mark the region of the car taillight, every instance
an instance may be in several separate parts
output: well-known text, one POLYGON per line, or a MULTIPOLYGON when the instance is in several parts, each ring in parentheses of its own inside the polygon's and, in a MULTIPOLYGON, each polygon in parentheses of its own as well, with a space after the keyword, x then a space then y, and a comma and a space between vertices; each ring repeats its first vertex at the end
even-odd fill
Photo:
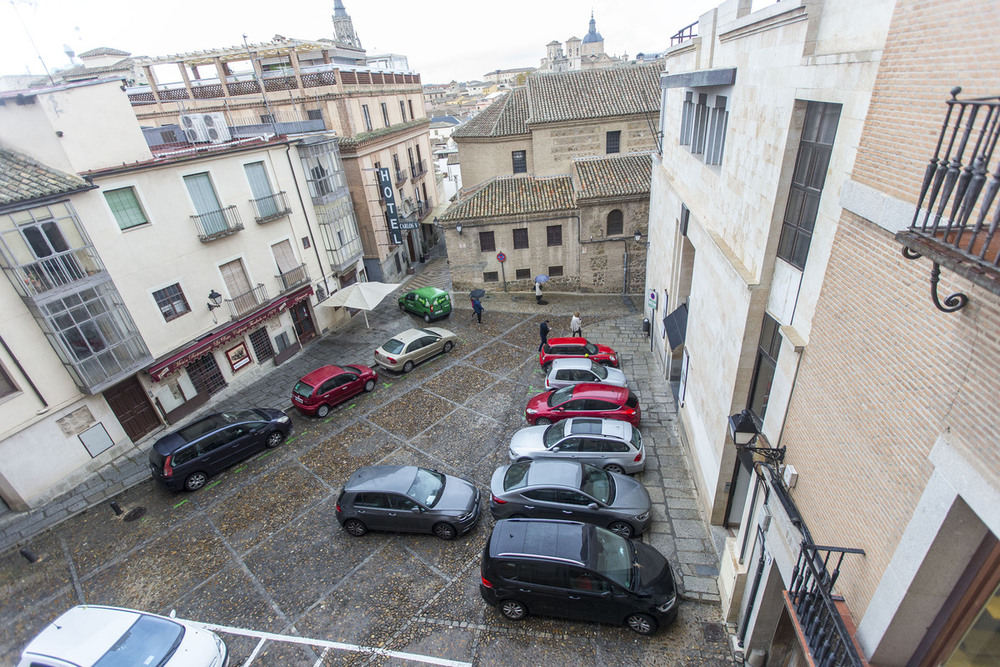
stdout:
POLYGON ((483 586, 487 588, 492 589, 493 587, 492 583, 485 578, 485 577, 481 575, 481 582, 483 586))
POLYGON ((639 462, 641 461, 643 456, 641 452, 634 457, 634 462, 639 462))
POLYGON ((338 502, 335 507, 335 511, 338 513, 340 513, 342 512, 341 507, 338 502))
POLYGON ((495 496, 495 495, 491 494, 491 499, 493 503, 500 504, 506 504, 507 501, 502 500, 495 496))
POLYGON ((397 363, 396 359, 395 359, 391 357, 386 357, 389 362, 394 365, 397 363))
POLYGON ((173 470, 171 466, 172 455, 168 455, 164 460, 163 467, 163 473, 165 477, 169 477, 173 475, 173 470))

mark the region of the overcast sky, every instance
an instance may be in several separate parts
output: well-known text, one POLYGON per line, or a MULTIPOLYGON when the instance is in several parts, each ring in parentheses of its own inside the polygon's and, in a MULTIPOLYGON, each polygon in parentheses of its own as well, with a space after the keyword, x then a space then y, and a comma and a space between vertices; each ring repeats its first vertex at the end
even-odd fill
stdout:
MULTIPOLYGON (((598 31, 605 38, 605 50, 613 56, 665 50, 671 35, 697 20, 700 14, 719 5, 721 0, 592 0, 588 3, 571 0, 526 0, 435 2, 424 0, 342 0, 366 51, 370 54, 391 52, 407 56, 411 69, 421 74, 423 83, 478 79, 491 70, 538 65, 548 42, 586 36, 592 8, 598 31)), ((44 74, 36 48, 49 70, 68 66, 65 45, 79 53, 98 47, 112 47, 138 55, 158 56, 241 44, 245 33, 252 44, 271 40, 275 34, 302 39, 332 38, 332 0, 257 1, 179 0, 155 4, 133 0, 2 0, 0 7, 0 74, 44 74)))

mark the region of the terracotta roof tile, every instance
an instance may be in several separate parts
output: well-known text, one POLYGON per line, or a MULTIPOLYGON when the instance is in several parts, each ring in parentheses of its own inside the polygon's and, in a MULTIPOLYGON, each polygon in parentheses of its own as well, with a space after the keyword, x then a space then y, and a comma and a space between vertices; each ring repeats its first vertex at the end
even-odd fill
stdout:
POLYGON ((650 191, 652 154, 631 154, 580 160, 573 163, 579 185, 576 195, 579 200, 636 195, 647 195, 650 191))
POLYGON ((78 176, 64 173, 41 164, 20 153, 11 150, 0 148, 0 206, 38 199, 46 196, 83 190, 91 187, 87 182, 78 176))
POLYGON ((117 56, 126 57, 132 54, 121 50, 108 47, 98 47, 79 54, 78 57, 83 58, 95 56, 117 56))
POLYGON ((543 178, 521 177, 511 177, 499 178, 489 182, 459 204, 451 208, 440 220, 445 221, 570 210, 576 208, 571 178, 566 176, 543 178))
POLYGON ((475 117, 466 122, 453 133, 453 137, 494 137, 529 134, 525 123, 528 113, 527 90, 523 87, 517 87, 492 104, 475 117))
POLYGON ((529 124, 625 115, 643 113, 658 112, 660 104, 659 78, 663 68, 658 64, 578 71, 529 77, 527 81, 529 105, 529 124))

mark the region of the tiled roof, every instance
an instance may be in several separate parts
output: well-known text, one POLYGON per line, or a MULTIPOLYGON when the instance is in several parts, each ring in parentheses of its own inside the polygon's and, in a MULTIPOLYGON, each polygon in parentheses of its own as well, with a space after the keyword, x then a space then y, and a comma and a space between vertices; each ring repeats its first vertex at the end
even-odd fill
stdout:
POLYGON ((581 200, 610 197, 620 197, 632 195, 646 195, 650 192, 651 170, 651 153, 622 155, 592 159, 585 159, 574 162, 574 166, 578 179, 577 198, 581 200))
POLYGON ((453 137, 459 138, 466 137, 493 137, 529 134, 525 123, 528 113, 527 89, 522 86, 514 89, 493 103, 474 118, 470 119, 453 133, 453 137))
POLYGON ((489 217, 538 213, 569 210, 576 208, 571 178, 567 176, 544 178, 520 177, 505 177, 491 181, 458 205, 450 209, 440 220, 447 221, 489 217))
POLYGON ((126 57, 132 54, 128 52, 108 47, 98 47, 79 54, 78 57, 83 58, 97 56, 115 56, 126 57))
POLYGON ((57 76, 65 80, 70 80, 76 77, 87 76, 109 73, 123 72, 131 70, 133 65, 133 60, 130 58, 125 58, 113 64, 104 66, 89 66, 80 65, 69 69, 58 71, 57 76))
POLYGON ((0 206, 11 204, 63 193, 67 193, 90 188, 89 184, 78 176, 61 172, 36 162, 23 154, 0 147, 0 206))
POLYGON ((663 69, 659 64, 578 71, 530 77, 527 82, 529 105, 528 124, 607 117, 659 111, 660 101, 659 77, 663 69))

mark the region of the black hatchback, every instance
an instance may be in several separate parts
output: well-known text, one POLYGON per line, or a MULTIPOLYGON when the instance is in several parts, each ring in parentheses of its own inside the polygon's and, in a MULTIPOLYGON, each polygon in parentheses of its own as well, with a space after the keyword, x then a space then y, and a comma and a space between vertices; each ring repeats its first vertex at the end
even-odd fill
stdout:
POLYGON ((209 415, 157 440, 148 454, 153 478, 170 490, 184 489, 194 491, 204 486, 209 477, 265 448, 274 448, 284 442, 292 429, 290 418, 279 410, 268 408, 255 408, 209 415))

